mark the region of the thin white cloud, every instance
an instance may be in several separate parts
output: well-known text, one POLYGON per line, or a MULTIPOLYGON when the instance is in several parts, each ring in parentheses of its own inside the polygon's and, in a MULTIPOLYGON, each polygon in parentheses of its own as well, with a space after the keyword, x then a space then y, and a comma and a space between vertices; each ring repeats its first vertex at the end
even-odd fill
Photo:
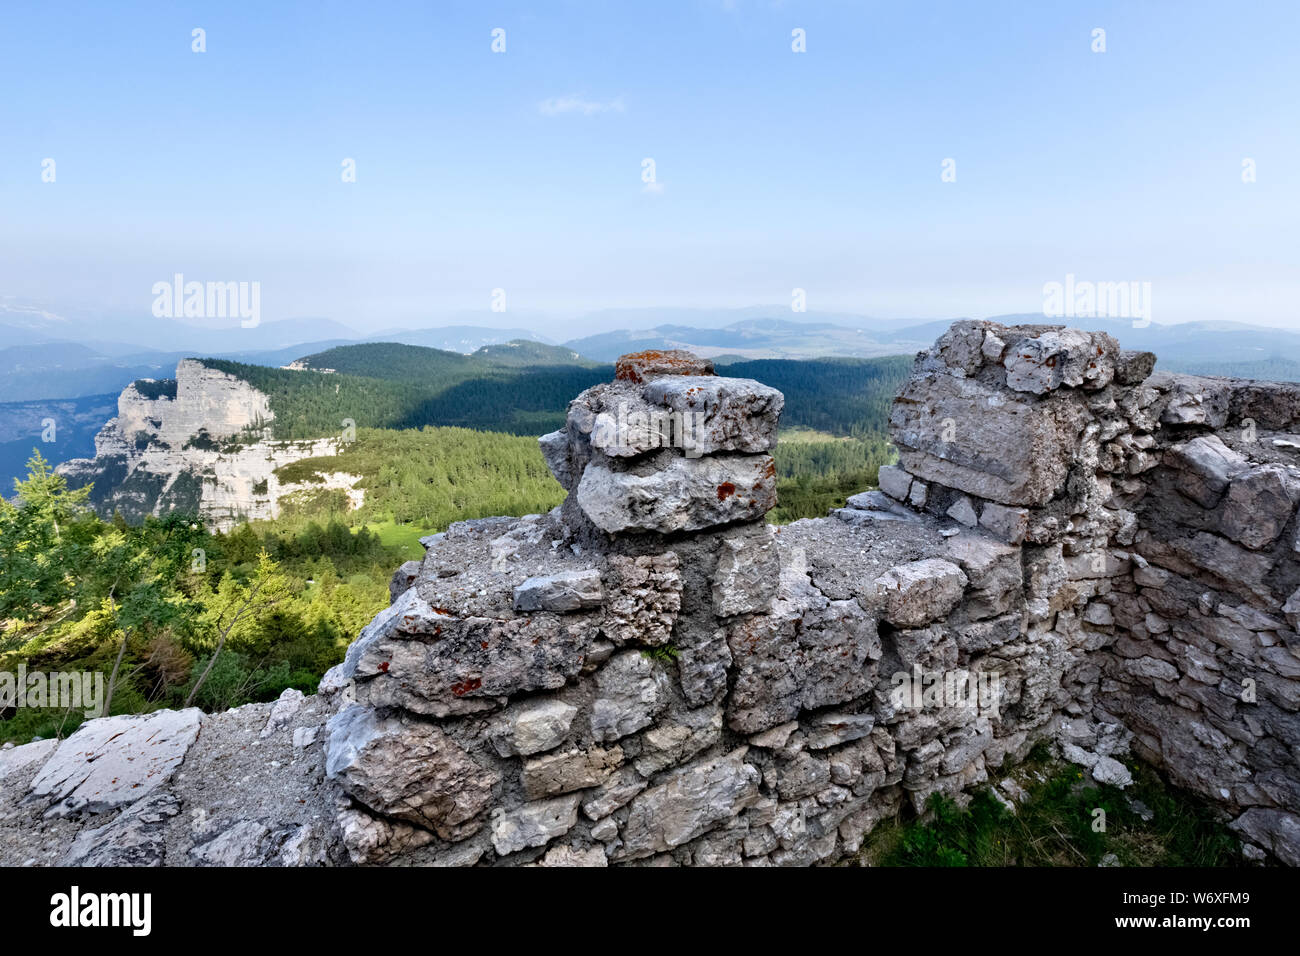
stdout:
POLYGON ((588 100, 578 96, 551 97, 538 104, 540 114, 547 116, 556 116, 573 113, 589 116, 612 112, 621 113, 626 109, 622 97, 607 101, 598 101, 588 100))
POLYGON ((664 184, 656 181, 654 182, 645 183, 642 187, 642 192, 653 195, 662 195, 664 192, 664 184))

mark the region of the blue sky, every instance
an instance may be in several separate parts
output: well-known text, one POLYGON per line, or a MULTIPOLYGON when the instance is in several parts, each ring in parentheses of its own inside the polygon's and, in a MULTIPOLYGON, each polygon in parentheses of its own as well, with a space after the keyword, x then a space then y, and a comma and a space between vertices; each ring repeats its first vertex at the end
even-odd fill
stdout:
POLYGON ((263 317, 326 316, 362 329, 430 323, 459 310, 483 310, 483 324, 513 324, 536 312, 565 319, 599 307, 788 305, 792 287, 806 288, 809 309, 926 318, 1039 310, 1043 284, 1072 273, 1084 280, 1152 282, 1155 322, 1218 319, 1300 326, 1300 72, 1296 58, 1300 5, 1292 2, 761 3, 757 2, 303 3, 7 3, 0 13, 0 295, 148 314, 151 284, 181 271, 188 279, 261 281, 263 317), (643 189, 642 159, 654 158, 660 190, 643 189), (507 313, 489 312, 492 289, 506 289, 507 313), (192 28, 205 29, 207 52, 191 53, 192 28), (806 30, 807 53, 791 52, 792 29, 806 30), (1256 161, 1258 182, 1241 182, 1242 159, 1256 161), (492 29, 506 30, 506 53, 491 52, 492 29), (343 159, 356 159, 357 182, 341 182, 343 159), (956 160, 956 182, 940 182, 943 159, 956 160), (56 182, 41 182, 41 161, 56 160, 56 182), (1106 29, 1106 53, 1091 51, 1095 27, 1106 29))

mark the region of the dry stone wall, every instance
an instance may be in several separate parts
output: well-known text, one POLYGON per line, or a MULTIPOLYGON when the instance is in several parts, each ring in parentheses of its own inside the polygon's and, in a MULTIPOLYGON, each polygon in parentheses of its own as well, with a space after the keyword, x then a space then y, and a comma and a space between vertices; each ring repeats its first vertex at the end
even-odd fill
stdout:
POLYGON ((1110 336, 1057 327, 961 322, 918 358, 890 419, 901 462, 831 516, 772 528, 763 517, 775 500, 774 448, 783 397, 760 383, 716 376, 710 363, 682 353, 643 353, 620 360, 615 381, 588 390, 571 403, 564 428, 540 440, 548 464, 570 495, 551 514, 466 521, 425 539, 426 556, 394 574, 391 605, 368 625, 313 697, 204 719, 195 744, 180 718, 167 718, 181 753, 147 799, 77 834, 68 819, 106 803, 67 797, 79 763, 108 737, 92 723, 56 748, 46 741, 0 755, 0 860, 11 858, 5 834, 41 827, 91 860, 138 859, 145 844, 164 862, 572 865, 810 865, 851 856, 877 822, 941 793, 963 802, 978 788, 1003 788, 1004 770, 1045 739, 1101 782, 1127 786, 1132 753, 1221 806, 1256 855, 1300 863, 1300 684, 1298 527, 1300 390, 1287 386, 1152 374, 1154 356, 1122 351, 1110 336), (245 811, 180 779, 236 721, 266 723, 258 742, 293 756, 260 763, 243 778, 294 803, 245 811), (181 812, 202 814, 200 829, 165 822, 181 812))

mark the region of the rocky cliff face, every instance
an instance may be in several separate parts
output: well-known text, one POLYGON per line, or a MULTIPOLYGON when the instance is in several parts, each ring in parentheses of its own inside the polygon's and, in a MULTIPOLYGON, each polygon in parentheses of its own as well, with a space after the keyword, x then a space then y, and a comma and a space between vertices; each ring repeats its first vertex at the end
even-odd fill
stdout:
POLYGON ((39 861, 611 865, 806 865, 849 856, 878 821, 940 792, 962 801, 972 789, 993 786, 1039 740, 1049 740, 1099 781, 1127 786, 1131 751, 1221 806, 1256 855, 1300 864, 1300 678, 1297 520, 1300 387, 1155 375, 1151 354, 1121 352, 1109 336, 1052 327, 963 322, 919 356, 890 421, 902 463, 832 516, 771 529, 761 519, 774 500, 770 459, 782 398, 759 383, 720 378, 693 356, 662 352, 624 358, 615 382, 590 389, 571 404, 565 429, 541 439, 549 464, 570 495, 552 514, 463 522, 425 540, 426 555, 393 576, 391 605, 365 629, 313 698, 294 697, 205 719, 192 712, 90 722, 65 743, 40 742, 0 755, 0 862, 39 861), (123 757, 147 725, 172 744, 155 755, 163 764, 132 770, 123 757), (195 782, 227 752, 219 780, 237 776, 249 792, 195 782), (149 771, 150 791, 131 802, 131 774, 149 771), (102 759, 128 776, 94 784, 102 759))
MULTIPOLYGON (((105 517, 117 510, 129 519, 177 510, 200 513, 217 530, 228 530, 240 521, 277 517, 281 498, 307 486, 281 483, 274 473, 279 467, 301 459, 338 454, 338 440, 271 441, 267 427, 273 419, 267 396, 240 379, 192 360, 180 361, 174 381, 133 383, 118 398, 118 414, 95 436, 96 457, 67 461, 57 469, 74 487, 94 482, 93 504, 105 517)), ((357 477, 340 473, 331 475, 325 487, 345 488, 354 507, 361 503, 363 492, 353 487, 357 477)))

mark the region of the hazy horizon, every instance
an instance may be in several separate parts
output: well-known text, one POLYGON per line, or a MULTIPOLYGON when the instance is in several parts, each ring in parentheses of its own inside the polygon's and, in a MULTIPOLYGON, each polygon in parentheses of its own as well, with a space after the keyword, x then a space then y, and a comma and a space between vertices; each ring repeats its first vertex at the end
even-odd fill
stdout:
POLYGON ((1094 282, 1150 282, 1156 324, 1220 320, 1300 328, 1296 230, 1300 193, 1294 163, 1300 131, 1275 119, 1292 112, 1300 87, 1292 56, 1300 9, 1281 2, 1249 3, 1227 18, 1209 3, 1135 5, 1109 1, 1062 8, 942 3, 916 8, 699 0, 642 11, 581 2, 541 17, 526 3, 391 4, 379 9, 328 3, 203 10, 137 1, 102 10, 10 3, 0 41, 7 97, 0 294, 105 316, 105 338, 117 316, 148 317, 153 284, 173 277, 260 284, 262 322, 320 315, 362 332, 461 323, 513 328, 540 316, 553 339, 573 320, 604 309, 781 307, 802 289, 808 311, 926 319, 1039 312, 1045 284, 1072 275, 1094 282), (505 51, 493 52, 495 29, 504 30, 505 51), (805 52, 794 52, 793 31, 803 31, 805 52))

